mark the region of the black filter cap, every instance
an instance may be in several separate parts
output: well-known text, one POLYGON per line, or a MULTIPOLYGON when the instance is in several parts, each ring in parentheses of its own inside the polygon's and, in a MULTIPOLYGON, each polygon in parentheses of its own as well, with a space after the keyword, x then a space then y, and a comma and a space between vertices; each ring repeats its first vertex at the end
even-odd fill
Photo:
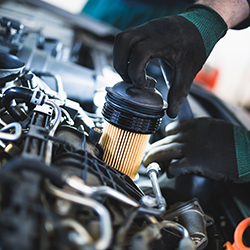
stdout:
POLYGON ((107 87, 106 102, 103 108, 102 113, 106 121, 117 127, 133 132, 144 134, 151 134, 158 130, 162 118, 167 107, 166 103, 163 99, 161 95, 155 88, 155 80, 148 78, 148 85, 140 89, 135 87, 131 83, 120 82, 116 84, 112 87, 107 87))

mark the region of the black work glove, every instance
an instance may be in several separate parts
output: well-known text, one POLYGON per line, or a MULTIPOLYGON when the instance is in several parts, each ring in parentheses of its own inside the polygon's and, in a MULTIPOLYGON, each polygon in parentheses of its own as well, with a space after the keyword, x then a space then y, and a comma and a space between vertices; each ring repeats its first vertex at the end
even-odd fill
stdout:
POLYGON ((169 124, 166 129, 168 136, 160 141, 150 145, 149 149, 144 159, 144 165, 146 166, 150 163, 156 161, 164 161, 169 162, 173 159, 167 170, 167 173, 170 178, 184 174, 196 174, 216 180, 224 181, 228 180, 236 182, 243 182, 250 181, 250 135, 247 131, 230 123, 210 118, 199 118, 174 122, 169 124))
POLYGON ((139 88, 146 86, 146 74, 145 69, 151 58, 160 58, 164 60, 174 69, 175 73, 174 79, 168 95, 168 114, 171 118, 176 117, 179 111, 179 106, 187 95, 194 78, 201 68, 215 44, 226 32, 227 28, 226 24, 219 14, 212 9, 206 6, 197 4, 192 6, 183 14, 155 19, 140 26, 131 28, 117 35, 114 46, 114 67, 126 83, 132 83, 139 88))

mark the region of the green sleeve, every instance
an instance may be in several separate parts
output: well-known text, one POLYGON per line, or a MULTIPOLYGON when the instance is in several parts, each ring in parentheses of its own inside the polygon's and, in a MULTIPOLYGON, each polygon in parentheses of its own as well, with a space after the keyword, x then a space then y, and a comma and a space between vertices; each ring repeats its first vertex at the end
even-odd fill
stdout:
POLYGON ((239 182, 249 182, 250 180, 250 132, 243 129, 235 126, 234 128, 234 132, 235 146, 237 163, 239 178, 239 182))
POLYGON ((203 40, 206 51, 206 56, 208 57, 214 46, 218 41, 221 38, 226 34, 227 28, 228 30, 227 25, 221 16, 215 11, 211 8, 207 6, 199 4, 194 4, 188 8, 186 12, 185 12, 179 15, 182 16, 194 24, 198 29, 200 33, 203 40))

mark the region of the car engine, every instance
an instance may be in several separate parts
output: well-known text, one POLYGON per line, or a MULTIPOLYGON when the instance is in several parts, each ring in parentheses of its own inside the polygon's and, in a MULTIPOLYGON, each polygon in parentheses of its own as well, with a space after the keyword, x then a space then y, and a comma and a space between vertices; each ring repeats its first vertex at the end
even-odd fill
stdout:
MULTIPOLYGON (((1 90, 0 125, 0 249, 5 250, 94 249, 98 250, 111 249, 169 249, 222 249, 225 240, 231 240, 234 227, 249 211, 245 196, 244 185, 233 186, 215 182, 199 176, 183 176, 173 180, 168 179, 164 171, 165 164, 152 163, 146 170, 142 164, 136 174, 131 175, 112 166, 105 158, 106 147, 99 141, 103 134, 108 108, 104 111, 106 88, 110 94, 112 86, 121 80, 112 67, 112 43, 117 30, 105 26, 101 32, 100 25, 84 17, 75 17, 40 1, 5 1, 0 8, 0 86, 1 90)), ((232 113, 232 109, 216 100, 198 87, 191 90, 190 103, 194 116, 213 116, 245 126, 247 115, 243 114, 241 119, 232 113)), ((163 97, 167 91, 160 67, 153 63, 147 70, 157 81, 157 86, 163 97)), ((149 144, 165 136, 165 127, 170 121, 165 114, 157 126, 157 131, 150 136, 149 144)), ((116 152, 120 159, 127 160, 130 154, 120 149, 116 152)), ((137 139, 128 139, 126 143, 135 144, 137 139)), ((135 147, 135 154, 139 152, 139 147, 135 147)), ((117 141, 111 148, 117 147, 117 141)))

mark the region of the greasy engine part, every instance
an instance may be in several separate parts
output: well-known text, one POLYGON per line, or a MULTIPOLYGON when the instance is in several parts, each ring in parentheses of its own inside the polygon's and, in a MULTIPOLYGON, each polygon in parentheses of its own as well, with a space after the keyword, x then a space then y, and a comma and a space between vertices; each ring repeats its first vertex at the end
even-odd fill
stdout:
POLYGON ((85 125, 83 112, 72 102, 51 99, 40 90, 38 85, 33 89, 27 88, 28 84, 23 81, 31 79, 28 77, 16 82, 23 83, 26 87, 14 85, 3 92, 2 99, 4 114, 19 122, 7 124, 2 119, 1 139, 7 142, 17 143, 21 149, 18 154, 8 156, 12 158, 5 164, 0 172, 0 177, 13 176, 7 184, 0 181, 1 200, 0 227, 0 248, 5 249, 31 250, 36 248, 47 249, 79 249, 83 247, 87 249, 107 249, 114 239, 123 246, 128 246, 132 235, 129 231, 131 227, 136 231, 142 229, 142 224, 133 221, 137 218, 143 218, 149 214, 160 215, 165 209, 149 207, 140 204, 143 193, 128 176, 114 169, 102 161, 103 150, 98 143, 101 134, 98 129, 88 129, 89 134, 83 130, 89 126, 85 125), (62 104, 60 108, 56 102, 62 104), (9 134, 3 132, 11 130, 9 134), (22 244, 16 243, 22 240, 22 244), (127 221, 129 215, 131 219, 127 221), (26 220, 27 224, 23 226, 26 220))
POLYGON ((212 218, 204 213, 198 201, 199 200, 191 200, 191 201, 181 204, 171 210, 170 208, 163 216, 163 218, 168 220, 175 221, 179 223, 185 227, 189 232, 191 238, 195 244, 197 250, 201 250, 205 248, 208 244, 208 240, 206 228, 214 223, 213 218, 212 218))
POLYGON ((41 191, 40 187, 42 178, 41 176, 26 172, 22 172, 21 174, 15 176, 16 180, 9 181, 9 183, 5 185, 1 185, 1 192, 3 201, 1 204, 0 225, 0 243, 1 249, 9 250, 14 249, 24 250, 31 249, 35 249, 42 243, 41 240, 42 229, 40 225, 44 224, 44 220, 40 213, 41 203, 40 199, 41 191))
MULTIPOLYGON (((29 129, 23 147, 22 156, 9 161, 3 168, 1 174, 6 171, 11 173, 18 177, 14 182, 8 182, 7 185, 1 186, 2 190, 2 197, 3 201, 0 216, 0 245, 2 249, 17 249, 21 250, 34 249, 43 244, 41 235, 44 235, 44 230, 40 225, 45 223, 45 216, 46 210, 42 208, 41 199, 41 185, 43 178, 41 174, 36 174, 40 171, 44 172, 49 167, 42 163, 46 155, 52 156, 47 148, 48 144, 48 136, 51 132, 49 124, 52 113, 51 109, 42 108, 41 110, 35 108, 29 125, 29 129), (36 170, 30 172, 32 168, 36 170), (13 173, 17 171, 18 169, 18 173, 13 173)), ((42 92, 36 91, 21 87, 13 87, 8 89, 3 97, 3 103, 10 112, 17 120, 28 116, 19 108, 18 110, 16 104, 8 105, 16 98, 24 99, 32 103, 43 104, 45 100, 45 96, 42 92), (21 112, 12 112, 17 110, 21 112)))
POLYGON ((148 79, 148 86, 142 89, 135 88, 133 85, 123 82, 119 82, 111 88, 107 88, 106 102, 104 105, 102 113, 106 121, 103 133, 100 142, 104 149, 104 161, 116 169, 128 175, 133 179, 136 177, 148 142, 151 134, 157 131, 160 125, 160 122, 166 108, 165 104, 159 92, 154 89, 155 85, 154 81, 148 79))
POLYGON ((166 249, 176 249, 195 250, 194 245, 191 239, 190 239, 188 231, 181 225, 177 223, 172 221, 164 220, 160 222, 155 221, 154 218, 150 218, 153 223, 134 235, 131 241, 131 248, 134 250, 148 250, 152 249, 165 250, 167 245, 169 247, 166 249))
POLYGON ((143 194, 129 177, 115 170, 111 167, 100 160, 90 153, 85 150, 77 153, 69 152, 62 152, 53 159, 53 164, 66 171, 72 172, 79 177, 84 181, 85 185, 96 187, 101 186, 107 186, 124 194, 138 201, 139 201, 144 194, 143 194))

